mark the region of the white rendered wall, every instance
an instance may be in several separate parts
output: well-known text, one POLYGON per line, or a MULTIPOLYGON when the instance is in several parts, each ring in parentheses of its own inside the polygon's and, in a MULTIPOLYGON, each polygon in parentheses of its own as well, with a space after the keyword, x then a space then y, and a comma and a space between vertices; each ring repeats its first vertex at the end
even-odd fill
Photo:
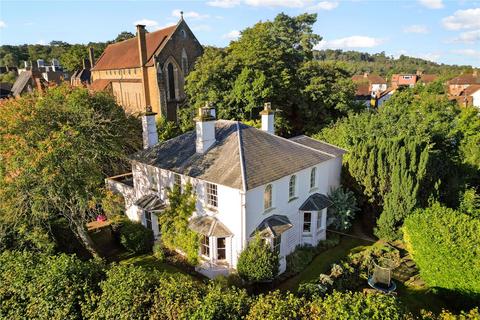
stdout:
POLYGON ((478 107, 476 108, 480 108, 480 90, 477 90, 476 92, 472 94, 473 100, 473 106, 478 107))

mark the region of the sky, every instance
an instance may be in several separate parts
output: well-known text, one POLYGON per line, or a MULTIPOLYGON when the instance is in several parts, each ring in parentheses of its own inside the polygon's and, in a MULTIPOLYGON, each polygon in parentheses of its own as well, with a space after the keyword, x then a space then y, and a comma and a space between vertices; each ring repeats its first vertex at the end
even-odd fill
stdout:
POLYGON ((151 31, 176 23, 180 15, 180 11, 184 11, 184 18, 202 45, 226 46, 232 40, 236 39, 242 30, 260 21, 272 20, 280 11, 293 16, 306 12, 319 14, 313 30, 324 39, 315 47, 319 49, 331 48, 375 53, 384 51, 387 55, 397 57, 402 54, 422 58, 441 63, 480 66, 480 0, 461 0, 457 1, 435 0, 385 1, 351 0, 234 0, 176 1, 68 0, 46 1, 0 0, 0 44, 16 44, 31 43, 46 44, 53 40, 59 40, 71 43, 85 43, 112 40, 122 31, 135 32, 135 24, 144 24, 151 31))

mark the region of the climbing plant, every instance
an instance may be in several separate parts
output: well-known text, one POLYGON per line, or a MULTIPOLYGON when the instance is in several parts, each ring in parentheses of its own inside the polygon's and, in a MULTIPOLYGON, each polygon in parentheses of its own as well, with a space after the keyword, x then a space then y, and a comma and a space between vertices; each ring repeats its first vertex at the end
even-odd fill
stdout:
POLYGON ((177 249, 182 251, 185 255, 189 263, 196 265, 198 261, 199 241, 198 234, 188 227, 188 220, 192 215, 195 209, 196 198, 192 191, 192 185, 188 183, 183 190, 177 186, 168 191, 168 196, 170 205, 163 213, 159 214, 159 219, 161 234, 161 238, 164 246, 171 250, 177 249))

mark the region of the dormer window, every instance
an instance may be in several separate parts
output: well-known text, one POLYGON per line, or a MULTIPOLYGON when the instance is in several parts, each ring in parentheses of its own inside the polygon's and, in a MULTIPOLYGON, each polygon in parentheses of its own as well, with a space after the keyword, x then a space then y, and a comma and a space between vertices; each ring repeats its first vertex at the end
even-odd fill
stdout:
POLYGON ((272 206, 272 185, 270 184, 266 186, 264 193, 264 210, 267 210, 271 208, 272 206))
POLYGON ((294 175, 292 176, 291 177, 289 183, 289 199, 291 199, 295 197, 296 191, 296 176, 294 175))

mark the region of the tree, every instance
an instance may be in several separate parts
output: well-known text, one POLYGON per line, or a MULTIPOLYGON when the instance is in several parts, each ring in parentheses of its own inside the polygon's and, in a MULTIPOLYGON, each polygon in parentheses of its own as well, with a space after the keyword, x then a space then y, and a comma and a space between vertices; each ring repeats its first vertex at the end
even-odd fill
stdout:
POLYGON ((123 110, 110 95, 103 93, 90 94, 86 89, 61 86, 47 90, 44 95, 27 95, 15 100, 6 101, 0 110, 0 190, 0 222, 17 228, 21 225, 34 226, 47 226, 51 218, 62 217, 66 219, 71 230, 92 254, 96 255, 95 249, 84 225, 98 213, 98 205, 105 194, 103 186, 105 177, 122 172, 128 168, 126 156, 141 147, 141 135, 138 120, 125 114, 123 110))
POLYGON ((258 235, 255 235, 250 241, 245 249, 241 253, 238 259, 237 268, 239 276, 243 279, 250 282, 259 282, 272 280, 277 276, 279 267, 279 258, 278 253, 273 251, 268 243, 258 235))
POLYGON ((341 187, 338 187, 329 194, 329 197, 333 204, 328 210, 329 219, 331 219, 333 225, 337 230, 344 231, 350 228, 353 219, 356 213, 359 209, 357 206, 357 202, 353 193, 350 191, 341 187))
POLYGON ((132 33, 127 31, 122 31, 124 32, 119 33, 113 42, 118 42, 133 38, 136 36, 132 33))
POLYGON ((0 254, 0 318, 5 319, 84 319, 91 311, 93 306, 88 302, 92 296, 99 291, 98 282, 104 277, 103 264, 98 261, 82 261, 76 257, 63 254, 54 256, 25 251, 5 251, 0 254))
POLYGON ((17 61, 12 53, 9 53, 5 55, 2 60, 3 64, 4 65, 9 67, 16 66, 18 65, 18 61, 17 61))
POLYGON ((88 58, 88 53, 86 45, 77 44, 69 47, 65 53, 60 57, 60 61, 63 67, 67 70, 72 72, 76 70, 81 69, 83 65, 83 60, 88 58))
POLYGON ((344 157, 346 175, 344 184, 354 191, 360 204, 365 207, 371 206, 366 212, 381 212, 380 216, 375 216, 372 220, 378 218, 376 232, 378 236, 392 239, 401 237, 399 230, 405 217, 412 213, 415 208, 427 206, 430 198, 435 198, 452 206, 458 206, 458 194, 468 181, 464 166, 459 159, 462 135, 458 133, 458 108, 445 97, 426 91, 405 90, 397 93, 377 111, 365 111, 359 114, 352 114, 320 132, 316 137, 350 150, 344 157))
POLYGON ((458 209, 459 211, 468 215, 476 218, 480 218, 480 196, 474 188, 469 188, 461 195, 460 204, 458 209))
POLYGON ((224 49, 206 48, 204 55, 196 61, 195 69, 188 75, 185 89, 192 108, 199 108, 209 101, 215 106, 219 117, 226 119, 248 120, 257 119, 264 102, 270 101, 275 109, 279 109, 277 128, 280 134, 285 135, 314 130, 352 109, 354 89, 347 72, 341 69, 340 65, 311 62, 313 46, 320 41, 321 37, 313 33, 312 27, 316 20, 316 14, 304 14, 294 17, 279 13, 273 21, 260 22, 242 31, 240 38, 224 49))
POLYGON ((480 266, 478 262, 480 258, 480 220, 446 207, 436 203, 426 209, 420 209, 406 219, 403 230, 404 239, 407 244, 407 248, 419 268, 422 279, 431 287, 456 292, 477 301, 480 296, 480 266))

